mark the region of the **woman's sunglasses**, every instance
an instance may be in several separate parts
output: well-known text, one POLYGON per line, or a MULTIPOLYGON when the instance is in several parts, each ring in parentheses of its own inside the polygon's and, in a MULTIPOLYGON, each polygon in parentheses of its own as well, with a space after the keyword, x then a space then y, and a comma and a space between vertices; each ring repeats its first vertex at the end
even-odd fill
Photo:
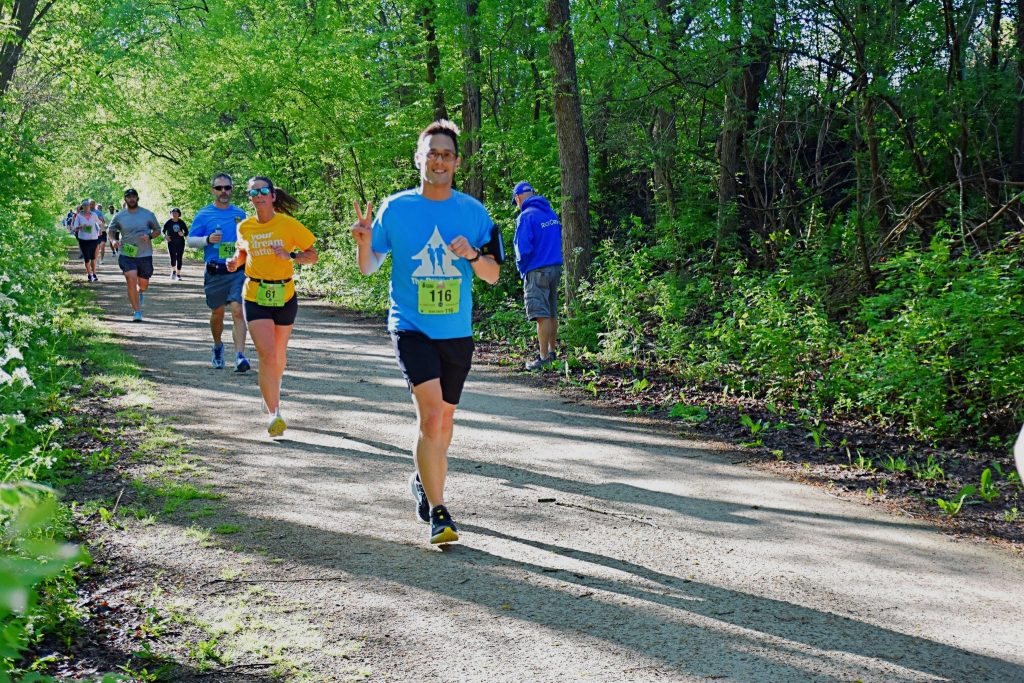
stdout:
POLYGON ((265 196, 271 194, 272 189, 268 187, 262 187, 260 188, 249 189, 247 192, 250 197, 255 197, 259 195, 263 195, 265 196))

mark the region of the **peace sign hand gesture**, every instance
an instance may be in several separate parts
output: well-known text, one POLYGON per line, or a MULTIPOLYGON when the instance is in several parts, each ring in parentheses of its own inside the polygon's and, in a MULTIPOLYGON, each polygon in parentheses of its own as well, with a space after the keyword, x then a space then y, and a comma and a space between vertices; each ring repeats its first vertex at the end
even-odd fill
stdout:
POLYGON ((353 204, 357 220, 351 225, 351 233, 358 247, 367 249, 371 247, 372 235, 373 207, 372 202, 368 202, 366 206, 365 212, 361 209, 359 201, 355 201, 353 204))

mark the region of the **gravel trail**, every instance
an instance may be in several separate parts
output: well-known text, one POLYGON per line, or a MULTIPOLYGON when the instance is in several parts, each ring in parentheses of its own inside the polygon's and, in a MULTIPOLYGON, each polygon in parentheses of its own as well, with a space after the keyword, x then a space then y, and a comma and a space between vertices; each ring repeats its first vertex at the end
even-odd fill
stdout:
MULTIPOLYGON (((273 614, 282 650, 301 660, 309 680, 438 681, 1024 681, 1024 560, 998 548, 952 539, 922 524, 744 468, 727 444, 690 439, 526 385, 497 367, 475 366, 456 417, 447 496, 452 514, 463 530, 463 544, 441 551, 427 544, 428 529, 416 521, 407 485, 415 427, 413 409, 380 320, 360 319, 319 301, 302 301, 290 351, 281 407, 290 427, 280 441, 267 439, 254 370, 244 375, 209 368, 209 335, 199 267, 187 264, 185 281, 170 282, 160 253, 141 325, 130 323, 123 280, 108 260, 97 285, 105 323, 158 387, 154 410, 186 437, 208 471, 204 478, 225 496, 211 521, 174 515, 110 541, 141 566, 161 567, 159 577, 193 613, 215 615, 248 597, 265 622, 273 614), (219 544, 204 544, 182 532, 191 525, 216 523, 242 528, 219 544)), ((220 643, 240 662, 256 662, 268 655, 224 634, 220 643)), ((255 667, 237 680, 261 680, 255 667)), ((236 680, 227 671, 211 680, 236 680)))

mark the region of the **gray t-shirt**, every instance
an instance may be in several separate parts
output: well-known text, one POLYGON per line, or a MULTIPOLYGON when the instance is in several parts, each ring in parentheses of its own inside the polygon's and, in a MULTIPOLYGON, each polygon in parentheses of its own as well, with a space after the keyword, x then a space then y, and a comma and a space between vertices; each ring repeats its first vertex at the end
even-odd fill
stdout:
MULTIPOLYGON (((152 256, 152 238, 160 234, 160 226, 155 215, 147 209, 140 207, 133 212, 123 208, 110 222, 108 228, 108 238, 129 245, 135 246, 138 250, 135 256, 139 258, 143 257, 152 256)), ((126 253, 122 245, 122 253, 126 253)))

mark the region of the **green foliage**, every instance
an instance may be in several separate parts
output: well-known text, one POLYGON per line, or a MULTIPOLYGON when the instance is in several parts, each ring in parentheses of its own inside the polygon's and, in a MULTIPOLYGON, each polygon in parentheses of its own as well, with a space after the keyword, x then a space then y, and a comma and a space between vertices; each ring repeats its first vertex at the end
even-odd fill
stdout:
POLYGON ((901 457, 895 457, 890 455, 882 462, 882 466, 886 471, 894 473, 900 473, 908 471, 909 466, 905 458, 901 457))
POLYGON ((23 482, 18 484, 0 484, 0 625, 0 671, 10 671, 22 652, 44 634, 52 632, 75 599, 74 590, 69 590, 70 580, 69 568, 76 563, 87 561, 87 555, 76 546, 62 542, 67 523, 61 522, 59 511, 51 490, 41 485, 23 482), (57 612, 54 607, 54 599, 64 602, 57 612), (49 603, 40 601, 40 592, 49 599, 49 603))
POLYGON ((985 468, 980 477, 980 482, 977 488, 977 494, 983 500, 988 503, 994 502, 1000 495, 993 483, 992 472, 990 468, 985 468))
POLYGON ((708 412, 705 408, 698 406, 692 406, 680 403, 672 406, 669 411, 669 417, 676 418, 692 424, 697 424, 706 421, 709 417, 708 412))
POLYGON ((943 513, 950 517, 957 515, 961 510, 964 504, 974 495, 977 489, 974 485, 966 485, 961 488, 952 498, 948 500, 940 498, 934 500, 943 513))
POLYGON ((1024 405, 1024 320, 1020 315, 1024 276, 1019 258, 1012 253, 992 252, 976 258, 965 254, 953 259, 948 242, 936 238, 927 252, 906 251, 882 265, 885 278, 880 293, 863 301, 857 318, 865 330, 842 349, 841 372, 833 374, 840 405, 872 412, 883 422, 901 421, 918 434, 929 437, 950 437, 967 430, 990 432, 1012 422, 1024 405))
POLYGON ((945 472, 933 455, 929 455, 925 463, 921 464, 916 462, 912 464, 911 470, 916 479, 928 481, 945 480, 945 472))

